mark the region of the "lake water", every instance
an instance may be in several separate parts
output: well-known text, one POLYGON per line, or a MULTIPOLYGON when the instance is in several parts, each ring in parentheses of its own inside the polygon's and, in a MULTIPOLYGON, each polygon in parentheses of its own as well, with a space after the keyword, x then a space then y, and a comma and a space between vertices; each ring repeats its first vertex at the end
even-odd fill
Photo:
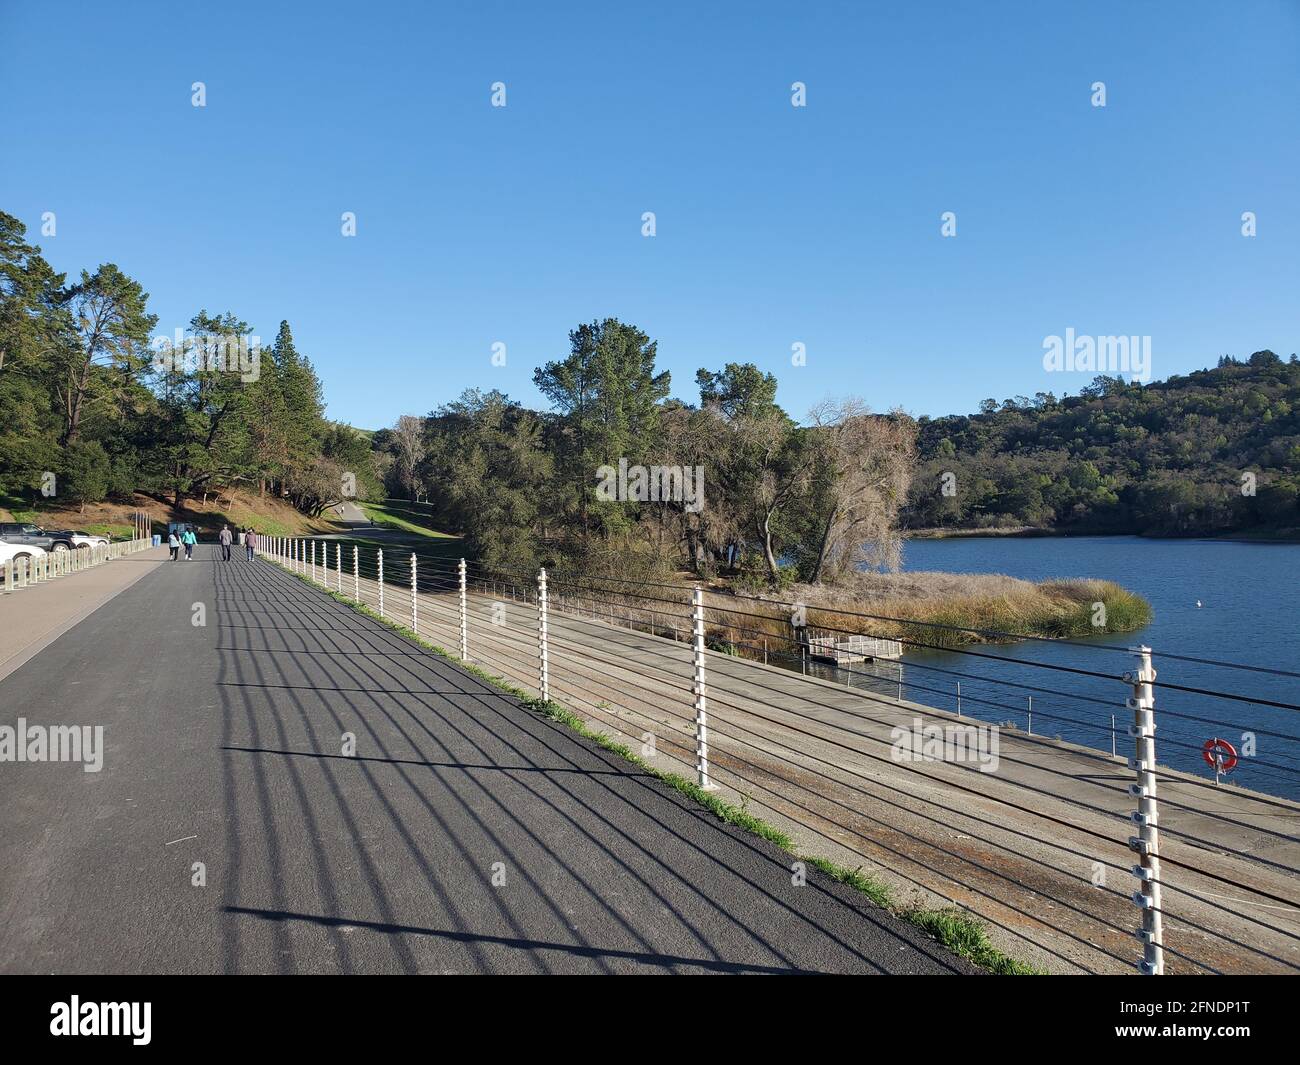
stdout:
MULTIPOLYGON (((1125 731, 1132 715, 1123 706, 1130 689, 1117 678, 1135 659, 1105 646, 1152 646, 1159 681, 1300 706, 1300 678, 1263 671, 1300 672, 1300 545, 1193 540, 1154 540, 1131 537, 1047 538, 961 538, 907 542, 903 569, 1004 574, 1029 580, 1077 577, 1110 579, 1150 600, 1155 615, 1151 624, 1140 631, 1079 641, 1086 646, 1070 646, 1056 641, 974 646, 976 652, 1103 673, 1105 680, 951 652, 909 651, 903 658, 904 699, 956 710, 956 684, 961 683, 962 714, 1026 728, 1031 697, 1034 732, 1110 751, 1112 712, 1117 720, 1117 753, 1128 756, 1132 744, 1125 731), (1252 671, 1175 659, 1172 655, 1256 667, 1252 671)), ((1159 762, 1212 778, 1200 750, 1209 737, 1226 738, 1242 751, 1244 732, 1254 732, 1255 756, 1243 758, 1227 779, 1261 791, 1300 799, 1300 711, 1156 688, 1157 750, 1159 762)), ((891 676, 896 666, 881 664, 881 673, 891 676)))

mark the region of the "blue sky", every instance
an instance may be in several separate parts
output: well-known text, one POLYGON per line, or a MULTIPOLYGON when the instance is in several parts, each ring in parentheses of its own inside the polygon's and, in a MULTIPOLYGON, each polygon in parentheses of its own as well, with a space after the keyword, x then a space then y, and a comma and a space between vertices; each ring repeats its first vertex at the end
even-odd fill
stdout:
POLYGON ((1126 3, 372 4, 49 4, 0 1, 0 93, 6 121, 0 199, 61 271, 113 260, 144 284, 167 335, 201 309, 236 312, 269 341, 284 317, 324 378, 329 415, 372 429, 436 407, 468 387, 498 388, 539 407, 532 368, 567 353, 567 331, 581 321, 615 315, 656 337, 676 395, 695 401, 694 370, 747 360, 778 374, 780 400, 797 417, 824 396, 857 394, 878 410, 898 406, 920 415, 974 410, 981 398, 1078 390, 1092 375, 1043 372, 1043 338, 1064 333, 1150 336, 1155 378, 1214 364, 1220 354, 1300 350, 1300 2, 1126 3), (1241 236, 1241 212, 1257 214, 1258 236, 1241 236), (807 107, 790 106, 792 82, 807 84, 807 107), (39 236, 44 211, 56 212, 57 236, 39 236), (491 107, 490 85, 505 82, 507 107, 491 107), (356 212, 357 236, 340 235, 342 212, 356 212), (944 211, 957 214, 957 236, 939 235, 944 211), (207 107, 190 105, 194 81, 206 83, 207 107), (657 236, 641 236, 644 211, 656 212, 657 236), (1093 82, 1105 82, 1107 107, 1091 106, 1093 82), (806 345, 807 365, 791 366, 793 343, 806 345), (491 365, 493 343, 506 344, 506 366, 491 365))

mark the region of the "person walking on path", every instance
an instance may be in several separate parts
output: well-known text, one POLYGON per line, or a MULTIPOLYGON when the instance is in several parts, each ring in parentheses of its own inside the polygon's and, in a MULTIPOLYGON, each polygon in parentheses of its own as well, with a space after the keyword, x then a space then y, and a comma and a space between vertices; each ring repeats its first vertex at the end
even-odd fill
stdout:
POLYGON ((255 552, 257 544, 257 535, 254 530, 248 529, 244 535, 244 543, 246 548, 247 560, 252 561, 255 557, 255 552))
POLYGON ((170 560, 173 561, 177 560, 179 549, 181 545, 181 541, 174 529, 168 536, 168 544, 170 552, 170 560))
POLYGON ((185 549, 185 557, 187 561, 192 561, 192 556, 193 548, 197 541, 197 538, 192 527, 187 526, 181 538, 183 544, 185 549))
POLYGON ((218 539, 221 546, 223 561, 228 562, 231 560, 231 546, 233 539, 232 533, 227 525, 223 525, 220 531, 218 539))

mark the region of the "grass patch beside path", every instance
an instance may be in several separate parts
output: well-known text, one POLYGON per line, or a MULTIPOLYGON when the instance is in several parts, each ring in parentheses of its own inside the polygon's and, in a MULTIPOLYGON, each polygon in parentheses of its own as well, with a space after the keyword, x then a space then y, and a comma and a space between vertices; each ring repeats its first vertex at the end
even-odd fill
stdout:
POLYGON ((1013 959, 996 949, 990 942, 983 924, 969 915, 955 908, 935 910, 915 910, 902 914, 911 923, 927 932, 958 955, 998 975, 1043 975, 1041 971, 1025 963, 1013 959))
POLYGON ((890 886, 859 869, 850 870, 822 857, 797 854, 793 839, 780 829, 705 790, 687 778, 652 767, 626 744, 592 728, 577 714, 554 701, 543 701, 502 677, 460 659, 458 655, 348 597, 281 567, 282 571, 389 628, 521 702, 527 708, 574 731, 695 801, 723 822, 760 836, 837 882, 857 890, 877 906, 917 927, 955 954, 997 975, 1047 975, 1044 971, 1006 955, 992 945, 982 921, 956 908, 931 909, 901 906, 890 886))

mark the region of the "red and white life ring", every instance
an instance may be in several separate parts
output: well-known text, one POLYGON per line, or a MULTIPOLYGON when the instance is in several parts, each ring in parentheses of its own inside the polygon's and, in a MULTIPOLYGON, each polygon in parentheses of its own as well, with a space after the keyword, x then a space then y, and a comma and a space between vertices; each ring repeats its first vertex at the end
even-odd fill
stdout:
POLYGON ((1229 741, 1216 737, 1206 741, 1203 747, 1203 757, 1207 765, 1219 772, 1227 772, 1233 769, 1238 763, 1238 755, 1236 749, 1229 741))

